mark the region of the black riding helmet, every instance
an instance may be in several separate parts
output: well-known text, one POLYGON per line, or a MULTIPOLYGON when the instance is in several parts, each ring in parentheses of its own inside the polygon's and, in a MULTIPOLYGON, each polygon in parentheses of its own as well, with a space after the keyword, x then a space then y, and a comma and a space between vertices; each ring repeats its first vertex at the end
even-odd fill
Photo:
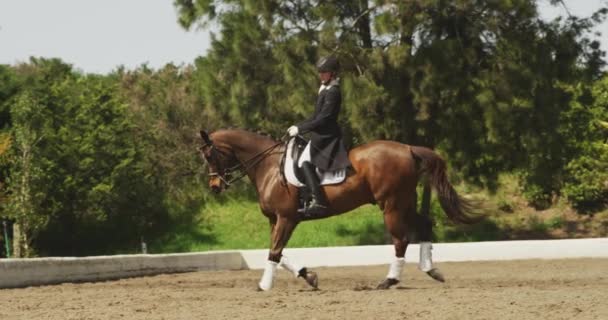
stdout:
POLYGON ((316 65, 318 72, 331 72, 336 73, 338 72, 340 67, 339 62, 337 58, 333 56, 328 56, 322 58, 318 61, 316 65))

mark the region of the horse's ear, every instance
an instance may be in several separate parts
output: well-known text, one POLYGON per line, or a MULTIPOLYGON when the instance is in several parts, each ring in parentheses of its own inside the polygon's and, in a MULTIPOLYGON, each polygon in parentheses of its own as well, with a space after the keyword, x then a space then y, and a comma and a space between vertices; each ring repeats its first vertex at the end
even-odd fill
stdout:
POLYGON ((200 130, 200 135, 201 137, 205 143, 206 144, 211 144, 211 141, 206 131, 202 130, 200 130))

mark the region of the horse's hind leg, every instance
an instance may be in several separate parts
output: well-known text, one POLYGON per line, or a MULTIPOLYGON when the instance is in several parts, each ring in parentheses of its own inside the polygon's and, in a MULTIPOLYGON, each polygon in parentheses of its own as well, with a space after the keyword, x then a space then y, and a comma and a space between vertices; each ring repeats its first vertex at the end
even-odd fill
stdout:
POLYGON ((438 269, 433 267, 432 256, 431 249, 432 251, 432 220, 426 215, 415 214, 410 216, 413 218, 412 224, 417 232, 420 244, 419 269, 437 281, 444 282, 445 278, 438 269))
POLYGON ((391 264, 386 279, 377 286, 378 289, 387 289, 396 284, 399 283, 401 274, 405 263, 405 253, 408 245, 408 241, 406 235, 405 211, 394 208, 385 208, 384 215, 384 219, 385 225, 391 235, 392 240, 395 250, 395 259, 391 264))

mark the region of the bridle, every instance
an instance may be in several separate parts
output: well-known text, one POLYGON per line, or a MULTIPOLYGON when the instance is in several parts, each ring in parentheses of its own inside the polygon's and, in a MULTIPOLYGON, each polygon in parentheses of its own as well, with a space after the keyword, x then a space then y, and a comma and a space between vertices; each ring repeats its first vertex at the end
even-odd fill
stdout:
MULTIPOLYGON (((281 138, 281 141, 277 142, 268 148, 256 154, 250 158, 244 161, 240 161, 233 153, 232 156, 239 161, 239 163, 229 168, 221 169, 216 172, 210 172, 207 174, 211 177, 217 177, 224 183, 227 189, 232 184, 247 175, 248 170, 256 165, 270 155, 273 150, 284 143, 281 138), (232 174, 237 171, 241 171, 239 175, 235 177, 231 177, 232 174)), ((212 140, 210 140, 201 146, 199 150, 202 151, 207 147, 211 147, 211 152, 217 152, 225 158, 229 158, 230 156, 229 152, 223 151, 218 147, 214 145, 212 140)), ((203 157, 208 162, 210 161, 205 157, 203 152, 203 157)))

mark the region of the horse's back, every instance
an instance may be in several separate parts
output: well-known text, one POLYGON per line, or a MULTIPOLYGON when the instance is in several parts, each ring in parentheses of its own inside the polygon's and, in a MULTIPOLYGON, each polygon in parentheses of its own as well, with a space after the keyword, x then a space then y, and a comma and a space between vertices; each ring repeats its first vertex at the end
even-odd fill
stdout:
POLYGON ((384 140, 377 140, 353 148, 349 153, 349 158, 356 172, 365 173, 366 175, 381 176, 385 181, 391 177, 397 177, 401 178, 408 177, 415 173, 415 160, 412 154, 410 145, 405 144, 394 141, 384 140))
POLYGON ((350 151, 349 156, 356 175, 359 179, 363 180, 373 196, 374 200, 381 208, 390 207, 393 205, 402 205, 401 200, 410 203, 411 199, 408 195, 415 195, 418 176, 416 162, 411 151, 411 146, 394 141, 378 140, 354 148, 350 151), (396 199, 403 199, 396 202, 396 199))
POLYGON ((402 160, 412 158, 411 151, 411 146, 409 145, 394 141, 388 140, 376 140, 371 142, 358 146, 350 150, 349 155, 349 159, 356 162, 365 161, 376 161, 380 160, 384 161, 393 159, 394 160, 402 160))

